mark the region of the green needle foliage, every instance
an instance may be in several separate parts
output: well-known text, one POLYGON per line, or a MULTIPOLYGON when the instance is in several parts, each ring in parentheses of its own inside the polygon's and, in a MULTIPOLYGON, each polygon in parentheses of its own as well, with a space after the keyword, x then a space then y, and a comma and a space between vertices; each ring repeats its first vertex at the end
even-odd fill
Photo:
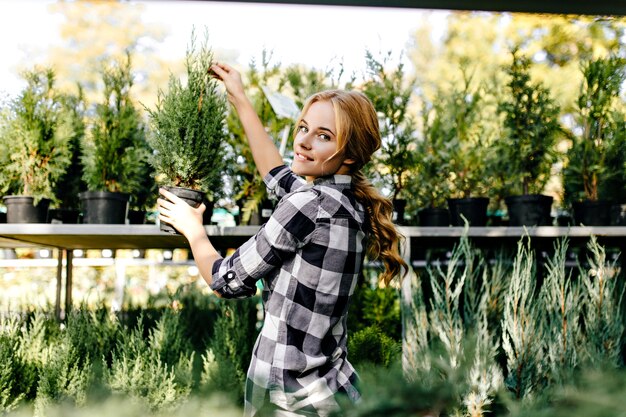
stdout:
POLYGON ((55 185, 71 163, 73 137, 79 133, 76 129, 74 115, 63 100, 63 96, 55 89, 55 75, 53 69, 35 69, 24 74, 27 85, 17 98, 10 103, 8 109, 2 113, 0 124, 0 145, 3 155, 0 159, 2 172, 0 179, 0 193, 33 196, 36 204, 43 198, 55 200, 55 185))
POLYGON ((618 281, 618 270, 615 263, 609 263, 606 258, 606 253, 603 247, 598 244, 597 240, 594 235, 587 245, 590 255, 588 259, 589 265, 589 270, 581 274, 582 284, 586 290, 584 294, 584 321, 587 335, 586 348, 589 361, 595 365, 622 366, 622 339, 625 328, 621 305, 623 298, 624 290, 618 281))
POLYGON ((624 152, 626 145, 626 136, 624 132, 624 113, 617 108, 620 92, 626 76, 626 60, 618 56, 589 61, 582 66, 583 80, 577 102, 575 118, 576 125, 572 137, 572 146, 568 152, 568 161, 564 171, 565 196, 569 201, 608 199, 612 199, 624 184, 615 184, 611 182, 617 177, 623 176, 624 152))
POLYGON ((541 193, 550 176, 552 166, 557 156, 555 146, 559 135, 562 131, 558 119, 561 109, 551 96, 550 90, 541 83, 535 83, 531 81, 530 69, 531 61, 514 49, 512 53, 512 63, 506 70, 510 78, 508 83, 505 98, 498 104, 498 111, 504 115, 504 125, 506 139, 501 141, 503 154, 503 170, 507 172, 510 177, 510 183, 511 191, 518 194, 537 194, 541 193))
POLYGON ((571 372, 577 367, 583 353, 581 348, 580 317, 580 307, 582 300, 578 282, 572 278, 571 272, 567 274, 565 266, 568 244, 568 239, 555 241, 553 257, 549 258, 546 265, 547 273, 541 289, 541 300, 544 307, 544 312, 546 355, 546 360, 548 364, 550 377, 556 381, 560 382, 571 376, 571 372))
POLYGON ((502 322, 502 346, 506 354, 508 373, 505 381, 507 386, 518 399, 526 396, 539 387, 541 374, 544 361, 542 345, 544 329, 540 319, 540 305, 537 301, 535 294, 534 253, 530 250, 530 240, 527 236, 525 245, 522 239, 518 244, 518 252, 513 264, 508 292, 505 296, 505 307, 502 322))
POLYGON ((224 95, 218 90, 217 81, 210 76, 208 71, 213 62, 213 55, 208 45, 208 34, 201 45, 197 45, 195 33, 192 33, 191 43, 186 53, 185 64, 187 81, 185 85, 177 76, 170 75, 167 91, 159 90, 156 109, 147 109, 150 117, 151 129, 149 142, 154 151, 151 160, 160 182, 170 185, 205 191, 214 197, 221 195, 223 183, 222 175, 226 165, 226 132, 225 128, 226 102, 224 95))
POLYGON ((83 157, 84 171, 83 178, 90 191, 99 191, 120 192, 134 194, 141 186, 143 171, 142 167, 149 156, 145 135, 145 130, 140 114, 136 108, 131 95, 130 90, 133 85, 133 77, 131 69, 131 57, 128 53, 126 61, 116 63, 108 67, 103 68, 102 73, 104 88, 103 100, 95 106, 95 114, 91 126, 83 144, 83 157))
POLYGON ((400 63, 393 71, 389 71, 386 66, 391 57, 391 51, 379 58, 375 57, 370 51, 366 51, 366 62, 368 77, 363 86, 363 91, 371 100, 378 114, 382 140, 382 145, 373 162, 371 174, 378 174, 379 166, 384 168, 386 175, 377 175, 384 186, 389 188, 393 199, 410 198, 405 189, 412 171, 417 166, 417 155, 415 151, 415 123, 409 110, 414 84, 406 79, 404 65, 400 63))

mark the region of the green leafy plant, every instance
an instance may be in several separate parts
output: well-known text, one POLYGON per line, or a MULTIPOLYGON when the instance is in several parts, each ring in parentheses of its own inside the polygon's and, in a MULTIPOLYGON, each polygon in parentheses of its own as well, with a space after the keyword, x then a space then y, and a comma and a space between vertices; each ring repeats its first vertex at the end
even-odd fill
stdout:
POLYGON ((101 73, 104 84, 104 88, 102 101, 96 105, 94 116, 91 121, 91 125, 83 143, 83 157, 84 171, 83 178, 90 191, 98 191, 119 192, 133 194, 140 189, 143 172, 142 167, 149 155, 142 118, 133 101, 130 90, 133 85, 133 77, 131 67, 131 56, 128 52, 125 62, 117 62, 103 68, 101 73))
POLYGON ((551 95, 550 89, 539 82, 532 82, 530 73, 531 61, 517 50, 513 50, 511 63, 506 69, 509 79, 505 92, 498 105, 498 111, 504 116, 503 123, 505 137, 500 142, 499 152, 501 156, 502 165, 501 169, 505 171, 509 179, 505 185, 511 194, 541 194, 550 176, 552 167, 557 157, 555 145, 562 131, 559 121, 560 108, 551 95))
POLYGON ((0 159, 2 174, 0 178, 0 192, 6 194, 10 193, 34 197, 35 205, 42 199, 56 200, 56 183, 69 167, 71 160, 73 139, 77 133, 72 112, 65 104, 63 97, 55 88, 55 75, 52 69, 40 69, 36 68, 23 74, 27 85, 17 98, 10 102, 8 109, 3 112, 0 130, 0 145, 3 155, 0 159))
POLYGON ((159 90, 155 109, 147 109, 150 119, 151 128, 149 142, 154 151, 150 160, 156 171, 158 181, 167 185, 205 191, 214 200, 222 194, 223 175, 226 164, 226 140, 227 134, 225 129, 226 101, 224 94, 219 91, 216 81, 209 75, 208 70, 213 62, 213 55, 208 43, 208 34, 199 46, 194 31, 185 56, 186 83, 172 73, 169 78, 167 91, 159 90))
POLYGON ((583 80, 576 105, 575 120, 576 125, 572 131, 572 145, 568 152, 567 164, 563 171, 565 195, 566 199, 570 201, 607 199, 612 200, 616 194, 623 196, 625 187, 623 166, 626 161, 624 149, 626 145, 626 133, 624 133, 624 111, 619 108, 619 95, 623 84, 626 79, 626 59, 615 57, 602 58, 586 62, 582 68, 583 80))

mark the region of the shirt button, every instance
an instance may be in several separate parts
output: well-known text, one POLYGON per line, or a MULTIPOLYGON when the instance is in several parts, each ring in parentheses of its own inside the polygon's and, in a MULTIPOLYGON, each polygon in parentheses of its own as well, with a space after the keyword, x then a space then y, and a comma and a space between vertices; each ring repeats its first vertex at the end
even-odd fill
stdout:
POLYGON ((227 278, 231 279, 235 277, 235 273, 231 271, 229 271, 226 275, 227 278))

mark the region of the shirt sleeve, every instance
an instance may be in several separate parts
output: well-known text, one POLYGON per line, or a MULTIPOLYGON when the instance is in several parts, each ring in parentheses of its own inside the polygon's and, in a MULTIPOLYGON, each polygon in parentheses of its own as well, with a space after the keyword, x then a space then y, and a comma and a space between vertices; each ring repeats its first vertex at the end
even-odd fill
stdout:
POLYGON ((231 255, 215 262, 212 269, 212 279, 211 289, 219 294, 224 298, 244 298, 252 296, 256 293, 256 282, 264 277, 271 271, 280 267, 288 259, 294 256, 296 252, 310 241, 315 228, 319 204, 317 192, 311 189, 293 193, 281 200, 266 224, 262 226, 258 232, 241 246, 231 255))
POLYGON ((263 178, 269 194, 273 194, 279 199, 287 194, 297 190, 307 182, 293 173, 290 168, 285 165, 281 165, 274 168, 263 178))

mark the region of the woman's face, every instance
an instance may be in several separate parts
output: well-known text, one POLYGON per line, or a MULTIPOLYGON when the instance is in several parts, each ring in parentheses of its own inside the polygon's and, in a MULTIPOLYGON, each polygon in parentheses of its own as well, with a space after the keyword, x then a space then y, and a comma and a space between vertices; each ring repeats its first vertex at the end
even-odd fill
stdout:
POLYGON ((294 143, 294 158, 291 168, 294 173, 306 177, 308 182, 318 177, 334 174, 348 174, 348 167, 344 163, 343 157, 337 156, 329 160, 337 150, 337 144, 335 116, 332 104, 328 101, 317 101, 312 104, 304 115, 298 128, 294 143))

